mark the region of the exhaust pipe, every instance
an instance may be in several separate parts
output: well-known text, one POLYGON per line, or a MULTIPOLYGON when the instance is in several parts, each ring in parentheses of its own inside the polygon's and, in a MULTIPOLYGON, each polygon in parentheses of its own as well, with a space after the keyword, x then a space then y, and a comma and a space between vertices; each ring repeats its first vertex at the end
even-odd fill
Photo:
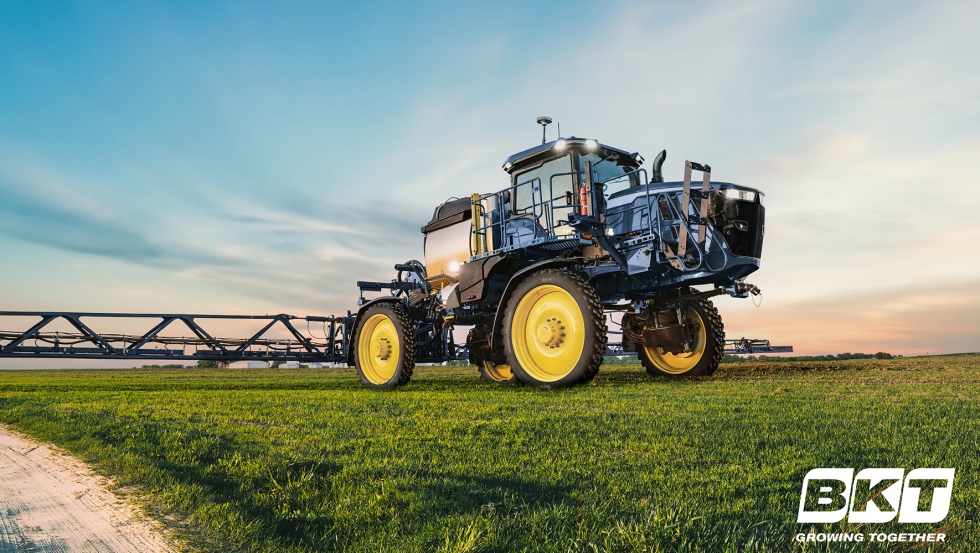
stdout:
POLYGON ((652 164, 650 183, 661 183, 665 181, 662 173, 662 166, 666 158, 666 150, 664 149, 655 157, 652 164))

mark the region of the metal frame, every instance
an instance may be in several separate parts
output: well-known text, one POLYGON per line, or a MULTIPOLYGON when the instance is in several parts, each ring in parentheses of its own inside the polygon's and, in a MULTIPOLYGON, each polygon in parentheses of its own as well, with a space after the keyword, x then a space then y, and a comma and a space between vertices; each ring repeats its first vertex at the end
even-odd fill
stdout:
MULTIPOLYGON (((724 355, 749 355, 759 353, 790 353, 794 351, 793 346, 772 346, 769 340, 741 338, 725 340, 724 355)), ((617 342, 607 341, 605 356, 612 356, 637 355, 636 351, 624 351, 621 341, 617 342)), ((623 335, 622 330, 614 330, 608 329, 606 335, 623 335)), ((622 328, 622 324, 614 320, 610 313, 607 322, 622 328)))
POLYGON ((789 353, 794 351, 792 346, 772 346, 768 340, 741 338, 739 339, 726 340, 724 353, 731 355, 746 355, 758 353, 789 353))
MULTIPOLYGON (((793 352, 793 346, 770 346, 768 340, 744 339, 736 340, 726 340, 725 345, 724 354, 729 355, 748 355, 762 353, 789 353, 793 352)), ((624 350, 621 342, 609 342, 606 347, 605 356, 636 356, 638 352, 624 350)))
POLYGON ((35 312, 0 311, 0 317, 41 318, 24 332, 0 331, 0 357, 9 358, 143 359, 206 360, 229 362, 244 360, 321 362, 346 362, 345 355, 354 317, 315 316, 299 317, 284 314, 253 316, 225 315, 35 312), (112 334, 99 333, 83 322, 83 318, 161 319, 159 323, 142 335, 112 334), (198 319, 219 320, 268 320, 267 324, 249 338, 215 338, 198 323, 198 319), (193 336, 179 337, 161 336, 162 332, 178 321, 182 322, 193 336), (69 333, 44 331, 50 324, 61 319, 68 321, 78 332, 69 333), (277 323, 281 323, 289 333, 289 338, 273 338, 266 335, 277 323), (314 337, 309 323, 323 323, 323 337, 314 337), (306 321, 308 337, 295 327, 294 321, 306 321))

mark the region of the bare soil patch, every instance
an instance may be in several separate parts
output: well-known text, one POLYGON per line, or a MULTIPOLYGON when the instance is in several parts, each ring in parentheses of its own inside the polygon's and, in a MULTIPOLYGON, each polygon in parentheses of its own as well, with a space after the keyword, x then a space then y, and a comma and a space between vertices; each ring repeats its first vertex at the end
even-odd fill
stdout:
POLYGON ((53 552, 169 553, 177 550, 165 541, 159 525, 142 516, 131 506, 107 490, 107 481, 93 473, 86 465, 53 447, 35 441, 0 425, 0 553, 53 552))

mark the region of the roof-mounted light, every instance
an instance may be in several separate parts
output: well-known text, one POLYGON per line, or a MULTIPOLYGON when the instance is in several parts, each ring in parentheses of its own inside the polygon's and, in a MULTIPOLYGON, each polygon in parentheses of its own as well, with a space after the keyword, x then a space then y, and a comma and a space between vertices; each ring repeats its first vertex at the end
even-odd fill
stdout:
POLYGON ((563 139, 559 139, 555 144, 553 148, 557 151, 564 151, 567 146, 567 142, 563 139))
POLYGON ((597 149, 598 148, 598 144, 597 140, 589 139, 585 141, 585 145, 588 150, 592 150, 593 151, 597 149))
POLYGON ((512 163, 508 162, 504 164, 503 168, 507 171, 509 171, 512 167, 512 163))

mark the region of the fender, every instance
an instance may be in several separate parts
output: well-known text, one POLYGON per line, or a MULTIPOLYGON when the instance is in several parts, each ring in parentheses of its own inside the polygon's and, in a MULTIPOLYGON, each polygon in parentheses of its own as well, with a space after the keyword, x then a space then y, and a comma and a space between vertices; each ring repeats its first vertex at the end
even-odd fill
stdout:
POLYGON ((501 350, 502 346, 502 327, 504 316, 504 312, 510 296, 515 287, 529 275, 539 270, 553 268, 563 268, 581 264, 583 260, 576 258, 561 258, 542 261, 528 266, 514 274, 508 282, 502 295, 496 311, 493 323, 491 337, 491 352, 496 352, 501 350))
POLYGON ((384 297, 374 298, 360 306, 351 327, 351 334, 346 353, 346 362, 348 367, 356 366, 353 359, 356 347, 354 343, 354 337, 360 320, 363 313, 366 308, 372 305, 385 302, 394 303, 402 303, 405 301, 402 297, 386 296, 384 297))

